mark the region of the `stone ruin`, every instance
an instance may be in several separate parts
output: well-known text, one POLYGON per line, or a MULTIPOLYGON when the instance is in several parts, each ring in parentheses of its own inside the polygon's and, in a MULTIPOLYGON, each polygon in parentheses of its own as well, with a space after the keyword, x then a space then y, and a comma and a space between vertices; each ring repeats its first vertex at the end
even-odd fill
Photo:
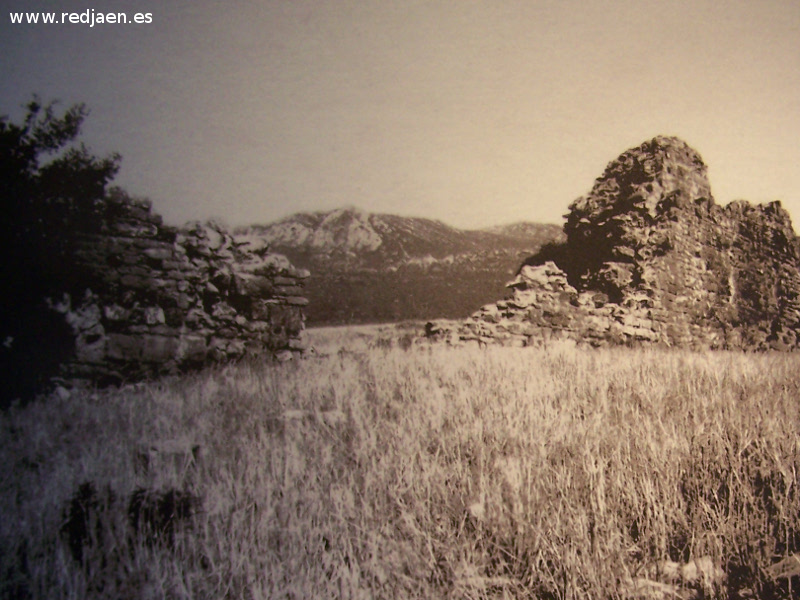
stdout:
POLYGON ((520 346, 539 345, 551 339, 564 339, 595 346, 653 344, 701 349, 793 350, 800 346, 800 246, 788 214, 778 202, 754 206, 740 200, 723 207, 714 203, 703 160, 687 143, 673 137, 657 137, 613 160, 588 194, 572 203, 565 222, 566 243, 546 247, 521 267, 516 278, 508 284, 508 298, 481 308, 454 332, 460 339, 520 346))
POLYGON ((149 201, 111 200, 113 217, 103 223, 100 233, 81 236, 76 253, 76 268, 88 274, 84 296, 51 298, 50 307, 63 314, 74 336, 74 358, 60 368, 66 378, 84 378, 99 382, 121 382, 254 355, 272 355, 283 361, 306 349, 303 333, 305 327, 303 285, 310 272, 294 268, 285 257, 270 252, 265 242, 257 237, 234 236, 219 225, 195 223, 180 229, 163 225, 161 217, 152 212, 149 201))

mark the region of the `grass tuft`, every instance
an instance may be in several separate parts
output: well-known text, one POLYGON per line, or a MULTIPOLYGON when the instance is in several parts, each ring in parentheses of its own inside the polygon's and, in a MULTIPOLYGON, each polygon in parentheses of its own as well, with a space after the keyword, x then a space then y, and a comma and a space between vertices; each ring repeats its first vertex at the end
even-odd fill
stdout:
POLYGON ((121 598, 632 598, 661 589, 661 597, 798 597, 799 577, 775 564, 800 551, 800 429, 798 357, 785 354, 690 353, 674 351, 466 348, 364 342, 365 351, 328 352, 316 358, 281 365, 243 363, 144 385, 46 398, 0 416, 0 598, 121 598))

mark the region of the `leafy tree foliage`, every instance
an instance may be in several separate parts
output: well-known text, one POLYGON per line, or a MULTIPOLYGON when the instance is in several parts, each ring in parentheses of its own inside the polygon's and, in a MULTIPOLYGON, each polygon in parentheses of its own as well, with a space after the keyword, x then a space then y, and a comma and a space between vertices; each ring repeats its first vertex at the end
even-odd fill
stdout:
POLYGON ((23 122, 15 123, 7 116, 0 116, 0 195, 5 216, 0 222, 0 278, 3 286, 0 302, 2 321, 0 332, 0 362, 10 379, 1 395, 7 398, 24 396, 41 380, 51 375, 70 348, 63 321, 59 324, 44 306, 45 297, 78 292, 82 282, 82 276, 72 259, 76 241, 81 234, 97 230, 100 225, 108 184, 118 171, 120 158, 117 154, 102 158, 95 157, 78 138, 88 112, 84 104, 75 105, 58 114, 54 102, 45 105, 35 96, 26 104, 23 122))

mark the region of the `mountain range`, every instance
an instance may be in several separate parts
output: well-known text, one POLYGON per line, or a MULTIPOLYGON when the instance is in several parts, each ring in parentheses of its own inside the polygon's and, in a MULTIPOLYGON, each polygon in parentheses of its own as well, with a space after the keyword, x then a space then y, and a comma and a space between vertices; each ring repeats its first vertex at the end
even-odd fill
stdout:
POLYGON ((299 213, 270 224, 248 226, 237 233, 261 237, 269 244, 270 250, 284 254, 296 267, 308 269, 312 274, 306 284, 308 324, 312 326, 465 317, 484 304, 504 295, 506 282, 513 277, 525 258, 535 253, 546 243, 564 241, 563 231, 559 225, 524 222, 475 230, 462 230, 435 220, 386 214, 374 214, 355 208, 342 208, 325 212, 299 213))

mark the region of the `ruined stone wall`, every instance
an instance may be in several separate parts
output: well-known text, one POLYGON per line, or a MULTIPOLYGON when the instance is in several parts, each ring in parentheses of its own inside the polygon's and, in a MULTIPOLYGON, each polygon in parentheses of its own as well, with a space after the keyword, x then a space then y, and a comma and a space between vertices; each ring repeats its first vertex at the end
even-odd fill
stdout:
POLYGON ((598 345, 610 343, 660 343, 669 346, 707 348, 794 349, 800 344, 800 248, 788 214, 777 202, 756 206, 740 200, 722 208, 715 204, 706 175, 706 167, 698 153, 676 138, 657 137, 613 160, 588 194, 571 204, 565 227, 567 242, 558 252, 531 259, 509 285, 510 297, 480 310, 467 321, 460 332, 460 338, 528 345, 554 336, 598 345), (545 261, 555 254, 562 264, 545 261))
POLYGON ((253 354, 271 354, 283 360, 304 349, 303 283, 309 271, 294 269, 285 257, 270 253, 262 239, 235 236, 215 224, 195 224, 179 230, 162 224, 160 216, 153 214, 148 202, 127 200, 111 207, 110 216, 99 234, 87 235, 80 240, 75 268, 84 273, 85 291, 81 297, 52 298, 52 308, 62 313, 75 335, 75 359, 63 367, 65 376, 117 381, 170 372, 253 354))

